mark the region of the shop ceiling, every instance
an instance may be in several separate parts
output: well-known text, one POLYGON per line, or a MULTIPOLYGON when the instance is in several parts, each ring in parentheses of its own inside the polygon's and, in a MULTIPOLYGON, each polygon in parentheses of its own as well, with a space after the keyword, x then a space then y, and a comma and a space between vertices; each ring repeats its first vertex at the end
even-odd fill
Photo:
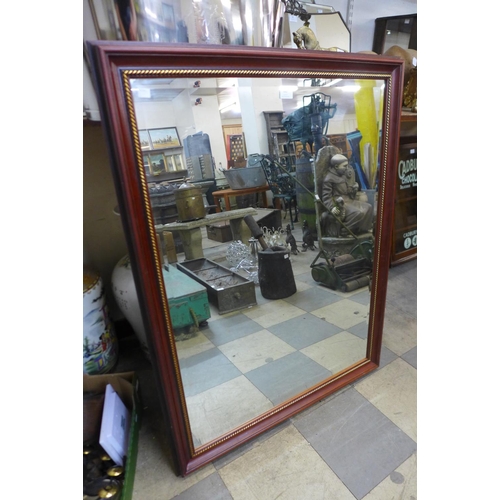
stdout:
MULTIPOLYGON (((199 87, 195 86, 196 79, 149 79, 134 79, 131 84, 135 102, 159 102, 172 101, 187 89, 191 90, 190 94, 193 99, 193 106, 197 98, 216 95, 219 103, 219 109, 225 108, 223 119, 237 119, 242 117, 238 106, 230 107, 231 103, 238 103, 238 93, 234 83, 234 79, 216 79, 216 85, 206 86, 206 82, 201 79, 199 87)), ((309 95, 317 90, 311 88, 310 83, 301 79, 282 79, 282 85, 286 88, 294 88, 282 102, 285 116, 303 105, 303 97, 309 95)), ((341 86, 350 83, 346 81, 337 81, 331 80, 325 84, 333 84, 340 88, 335 100, 339 110, 343 109, 345 113, 354 113, 352 96, 340 90, 341 86)))

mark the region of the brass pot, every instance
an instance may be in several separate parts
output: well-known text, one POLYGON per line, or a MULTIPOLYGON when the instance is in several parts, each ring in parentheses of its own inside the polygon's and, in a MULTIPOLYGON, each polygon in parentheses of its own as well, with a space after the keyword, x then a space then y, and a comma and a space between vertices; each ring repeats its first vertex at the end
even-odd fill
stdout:
POLYGON ((175 192, 175 198, 178 214, 178 220, 181 222, 185 222, 202 218, 206 216, 206 211, 203 200, 202 192, 201 188, 187 182, 184 182, 175 192))

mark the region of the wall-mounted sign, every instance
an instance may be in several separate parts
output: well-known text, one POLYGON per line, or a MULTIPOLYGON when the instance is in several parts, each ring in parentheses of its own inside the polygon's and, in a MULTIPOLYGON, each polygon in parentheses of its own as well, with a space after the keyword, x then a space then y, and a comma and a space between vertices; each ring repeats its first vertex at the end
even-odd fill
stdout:
POLYGON ((409 142, 400 144, 397 171, 396 196, 394 222, 393 245, 393 261, 402 256, 405 257, 416 252, 417 244, 417 150, 416 137, 409 142))

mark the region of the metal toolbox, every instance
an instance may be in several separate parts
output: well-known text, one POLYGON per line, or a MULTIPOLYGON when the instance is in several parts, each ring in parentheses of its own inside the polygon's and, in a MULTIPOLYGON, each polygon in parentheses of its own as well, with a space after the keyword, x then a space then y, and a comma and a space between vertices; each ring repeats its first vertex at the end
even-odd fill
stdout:
POLYGON ((233 237, 229 221, 217 223, 206 227, 207 235, 208 239, 216 241, 223 242, 232 241, 233 237))
POLYGON ((180 335, 184 333, 192 333, 197 331, 199 324, 209 319, 211 315, 208 300, 208 294, 206 289, 199 284, 198 280, 194 280, 171 265, 169 265, 168 270, 163 269, 163 276, 166 286, 167 295, 172 323, 175 335, 180 335))
POLYGON ((255 283, 214 262, 204 258, 186 261, 177 264, 177 268, 182 272, 191 277, 206 287, 210 303, 217 307, 220 313, 222 314, 246 308, 257 304, 255 290, 255 283))

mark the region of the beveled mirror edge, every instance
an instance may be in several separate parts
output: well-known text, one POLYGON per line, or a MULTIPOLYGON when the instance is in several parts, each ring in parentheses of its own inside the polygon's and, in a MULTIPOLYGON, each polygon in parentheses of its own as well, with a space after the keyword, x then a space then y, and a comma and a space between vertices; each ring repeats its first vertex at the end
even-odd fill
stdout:
POLYGON ((380 356, 387 280, 379 281, 379 277, 387 276, 389 267, 393 188, 395 177, 396 156, 402 95, 402 61, 393 58, 355 54, 244 47, 224 47, 113 42, 91 42, 90 45, 104 124, 122 218, 144 321, 147 326, 153 369, 164 414, 168 419, 177 456, 180 475, 186 475, 280 423, 377 368, 380 356), (273 70, 279 73, 292 68, 303 73, 310 71, 346 72, 351 78, 359 73, 384 74, 390 85, 386 85, 384 122, 382 140, 385 159, 382 183, 382 210, 377 215, 377 242, 374 263, 375 290, 371 297, 369 329, 368 357, 356 364, 346 373, 340 373, 256 418, 246 424, 195 450, 192 442, 175 350, 172 345, 173 337, 170 316, 164 313, 166 296, 162 280, 158 279, 159 262, 156 256, 156 238, 150 238, 155 226, 145 204, 144 182, 137 168, 137 145, 130 125, 122 78, 124 69, 157 68, 165 64, 165 59, 157 56, 169 56, 168 67, 176 67, 182 71, 195 68, 200 77, 203 69, 213 70, 221 65, 234 76, 242 72, 242 56, 246 56, 245 68, 273 70), (333 63, 334 68, 323 67, 333 63))

